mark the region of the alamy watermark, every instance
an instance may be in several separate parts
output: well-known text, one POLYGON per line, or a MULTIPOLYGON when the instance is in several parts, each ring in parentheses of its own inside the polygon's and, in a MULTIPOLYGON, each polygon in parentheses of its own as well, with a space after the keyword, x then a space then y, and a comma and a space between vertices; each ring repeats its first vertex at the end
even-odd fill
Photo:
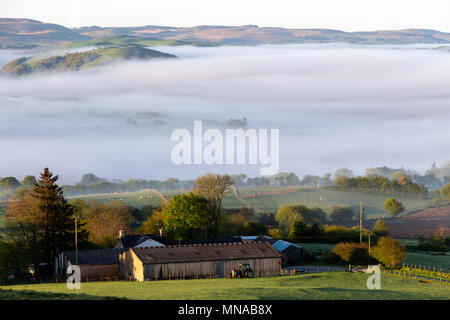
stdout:
POLYGON ((204 164, 209 165, 232 165, 236 164, 241 165, 247 164, 252 165, 260 165, 260 175, 272 175, 278 173, 279 167, 279 129, 241 129, 243 128, 232 129, 226 128, 224 134, 221 130, 214 128, 208 128, 203 133, 203 125, 202 121, 194 121, 193 134, 187 129, 183 128, 179 128, 173 131, 171 135, 171 141, 178 143, 172 148, 171 155, 171 161, 176 165, 204 164))
POLYGON ((79 266, 70 264, 67 268, 66 272, 68 276, 67 280, 66 285, 69 290, 77 289, 81 289, 81 270, 79 266))
POLYGON ((367 279, 366 285, 367 283, 367 288, 371 290, 377 289, 377 290, 381 289, 381 274, 380 267, 376 265, 371 265, 373 266, 369 266, 366 272, 372 274, 370 273, 375 273, 367 279))

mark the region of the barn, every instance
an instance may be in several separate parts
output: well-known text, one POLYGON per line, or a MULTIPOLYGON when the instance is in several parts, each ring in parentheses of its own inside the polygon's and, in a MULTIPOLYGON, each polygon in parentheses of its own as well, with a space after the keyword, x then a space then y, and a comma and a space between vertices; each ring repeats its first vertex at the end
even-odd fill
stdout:
POLYGON ((300 262, 311 261, 313 260, 313 256, 311 252, 296 244, 292 243, 283 240, 279 240, 272 244, 275 249, 283 255, 283 264, 291 264, 300 262))
POLYGON ((66 270, 69 265, 75 265, 77 260, 80 268, 82 281, 96 281, 104 279, 116 279, 120 277, 119 256, 125 249, 99 249, 97 250, 80 250, 77 254, 79 259, 76 259, 75 251, 63 251, 56 259, 56 273, 62 278, 66 276, 66 270))
POLYGON ((208 278, 219 278, 228 277, 232 269, 238 268, 240 264, 249 263, 257 277, 279 275, 281 271, 281 261, 282 255, 266 242, 237 242, 235 243, 225 243, 199 244, 168 246, 130 248, 119 255, 121 273, 122 277, 138 281, 169 279, 208 278))

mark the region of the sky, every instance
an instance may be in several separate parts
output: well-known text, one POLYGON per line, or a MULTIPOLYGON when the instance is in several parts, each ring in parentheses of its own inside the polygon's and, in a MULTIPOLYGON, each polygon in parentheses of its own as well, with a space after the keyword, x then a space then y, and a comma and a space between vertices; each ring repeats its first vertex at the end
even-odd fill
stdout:
POLYGON ((55 23, 70 27, 78 27, 91 25, 106 26, 127 26, 158 25, 188 27, 200 25, 241 25, 252 24, 260 26, 271 26, 293 28, 327 28, 348 31, 361 31, 414 28, 434 29, 450 33, 450 0, 288 0, 181 0, 150 0, 146 1, 136 0, 39 0, 1 0, 0 5, 0 17, 12 17, 29 18, 51 23, 55 23))

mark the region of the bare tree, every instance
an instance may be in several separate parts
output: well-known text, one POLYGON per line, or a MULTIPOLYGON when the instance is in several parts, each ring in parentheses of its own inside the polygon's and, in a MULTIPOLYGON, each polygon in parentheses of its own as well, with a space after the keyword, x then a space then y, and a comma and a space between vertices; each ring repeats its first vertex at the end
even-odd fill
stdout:
POLYGON ((218 229, 222 214, 222 201, 225 193, 230 186, 233 185, 233 181, 229 175, 223 175, 209 173, 205 175, 198 178, 195 183, 195 187, 193 191, 194 194, 204 197, 208 200, 208 235, 217 235, 218 229))

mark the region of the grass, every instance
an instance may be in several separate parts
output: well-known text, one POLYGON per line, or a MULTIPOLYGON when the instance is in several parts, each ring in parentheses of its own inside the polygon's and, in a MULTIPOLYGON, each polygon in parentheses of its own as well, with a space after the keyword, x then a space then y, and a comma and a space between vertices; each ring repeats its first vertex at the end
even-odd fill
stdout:
POLYGON ((206 43, 198 42, 185 41, 173 40, 163 40, 157 39, 150 37, 141 37, 125 35, 118 35, 116 36, 112 36, 97 38, 85 41, 80 41, 72 42, 64 46, 64 48, 78 48, 94 46, 126 46, 130 45, 153 46, 179 46, 183 45, 202 46, 217 46, 215 45, 206 43))
POLYGON ((33 298, 32 292, 36 293, 35 298, 40 299, 40 295, 47 299, 53 297, 58 300, 61 294, 64 299, 71 295, 75 298, 82 299, 93 299, 118 298, 123 299, 154 300, 161 299, 165 300, 214 299, 222 300, 231 299, 246 300, 277 299, 305 299, 322 300, 345 299, 382 300, 417 299, 450 299, 450 288, 448 284, 440 283, 421 283, 417 280, 401 278, 382 274, 381 290, 368 290, 366 286, 368 274, 340 272, 331 272, 329 273, 296 275, 248 279, 219 279, 183 280, 140 282, 99 282, 81 283, 81 290, 68 290, 64 283, 52 284, 19 285, 4 287, 0 290, 9 289, 14 291, 8 293, 0 293, 1 299, 33 298))
POLYGON ((408 252, 403 262, 411 265, 415 265, 423 267, 427 267, 441 269, 446 272, 450 272, 450 253, 443 253, 439 254, 435 253, 411 252, 408 252))
MULTIPOLYGON (((351 207, 355 213, 359 212, 359 204, 362 199, 365 203, 366 211, 367 216, 371 218, 380 218, 387 215, 382 209, 383 202, 391 195, 386 194, 372 193, 366 193, 351 191, 344 191, 333 188, 298 188, 298 192, 259 197, 246 199, 251 205, 266 212, 276 212, 280 206, 290 204, 303 204, 307 206, 314 206, 319 207, 327 211, 334 205, 343 205, 351 207)), ((141 207, 145 205, 158 205, 161 201, 157 196, 148 192, 143 191, 112 194, 81 196, 78 198, 87 199, 97 199, 103 202, 114 200, 122 201, 126 204, 132 206, 141 207)), ((405 207, 405 213, 411 212, 431 205, 431 200, 401 195, 394 196, 401 201, 405 207)), ((293 188, 285 187, 246 187, 238 189, 241 195, 284 190, 293 188)), ((245 206, 230 192, 224 199, 224 208, 237 208, 245 206)), ((163 191, 164 196, 169 197, 180 193, 187 192, 187 190, 163 191)))
MULTIPOLYGON (((433 269, 434 267, 437 270, 441 269, 446 272, 450 272, 450 252, 444 253, 439 253, 408 251, 402 263, 410 265, 414 265, 433 269)), ((297 244, 308 250, 312 251, 315 255, 320 255, 321 251, 326 250, 332 250, 336 244, 320 243, 299 243, 297 244)), ((408 239, 407 243, 412 243, 416 240, 410 240, 408 239)), ((405 241, 402 239, 396 239, 403 243, 405 241)))

